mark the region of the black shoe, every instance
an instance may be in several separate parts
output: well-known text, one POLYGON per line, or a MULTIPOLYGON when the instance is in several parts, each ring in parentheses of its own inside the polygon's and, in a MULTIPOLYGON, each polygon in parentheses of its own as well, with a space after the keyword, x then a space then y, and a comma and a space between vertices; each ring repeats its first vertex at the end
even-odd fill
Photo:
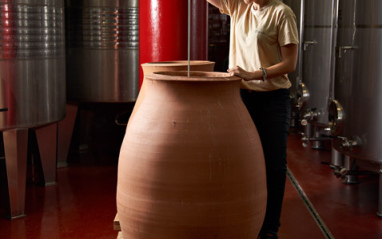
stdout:
POLYGON ((261 235, 260 234, 260 239, 278 239, 278 235, 274 233, 271 233, 267 232, 269 233, 265 233, 261 235))

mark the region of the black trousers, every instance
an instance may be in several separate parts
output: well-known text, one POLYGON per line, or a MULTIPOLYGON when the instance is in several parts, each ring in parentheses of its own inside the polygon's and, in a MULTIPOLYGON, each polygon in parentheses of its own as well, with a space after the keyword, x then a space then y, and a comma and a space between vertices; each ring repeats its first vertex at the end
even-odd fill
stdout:
POLYGON ((244 90, 240 91, 242 99, 248 110, 257 128, 261 141, 264 153, 266 166, 268 195, 267 202, 266 215, 261 232, 278 232, 280 225, 280 218, 284 194, 285 188, 287 165, 287 140, 289 132, 291 108, 290 99, 290 92, 287 88, 268 92, 259 92, 244 90))

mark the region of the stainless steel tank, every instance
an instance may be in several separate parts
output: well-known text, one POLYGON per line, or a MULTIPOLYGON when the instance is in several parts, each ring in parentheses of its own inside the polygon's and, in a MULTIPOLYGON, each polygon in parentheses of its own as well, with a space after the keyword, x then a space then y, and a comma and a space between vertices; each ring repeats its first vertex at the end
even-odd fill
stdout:
POLYGON ((33 130, 35 135, 44 177, 45 185, 54 185, 56 176, 57 122, 64 118, 66 98, 65 85, 65 50, 64 17, 64 0, 0 0, 0 129, 3 139, 7 174, 10 218, 18 218, 24 216, 26 179, 29 130, 33 130))
POLYGON ((333 133, 340 137, 333 140, 333 151, 345 155, 345 160, 332 160, 333 166, 345 168, 351 172, 355 165, 380 173, 380 194, 378 215, 382 217, 382 149, 381 145, 382 139, 382 70, 381 66, 382 56, 382 17, 382 2, 378 0, 359 1, 355 0, 339 0, 337 54, 334 98, 329 109, 333 133))
POLYGON ((139 83, 139 18, 138 0, 66 0, 66 20, 67 64, 67 95, 68 101, 81 102, 103 102, 107 103, 122 102, 130 102, 135 101, 138 93, 139 83))
MULTIPOLYGON (((363 1, 348 0, 344 1, 340 1, 339 9, 338 32, 338 52, 336 68, 335 92, 334 95, 336 100, 341 104, 346 117, 344 126, 340 135, 349 139, 358 137, 361 141, 359 147, 359 151, 352 153, 355 157, 370 160, 378 163, 382 163, 382 127, 380 123, 382 120, 382 69, 380 66, 382 59, 382 27, 382 19, 379 17, 382 13, 382 2, 375 0, 363 1)), ((342 152, 347 153, 353 152, 346 146, 342 152)))
POLYGON ((313 141, 312 148, 323 148, 322 135, 329 135, 330 133, 328 129, 329 123, 327 107, 329 102, 332 77, 334 47, 333 49, 335 27, 333 23, 333 17, 334 0, 310 0, 305 2, 304 33, 304 39, 302 43, 303 63, 302 80, 306 89, 310 93, 306 99, 306 103, 303 109, 302 119, 301 123, 305 126, 305 140, 309 139, 313 141))
POLYGON ((317 116, 314 121, 320 124, 328 124, 327 107, 329 96, 331 73, 332 40, 333 30, 332 21, 333 17, 332 10, 333 0, 311 0, 305 2, 305 14, 304 37, 304 41, 302 42, 303 50, 303 80, 310 93, 310 95, 306 103, 306 108, 310 110, 315 109, 316 112, 321 112, 317 116))
POLYGON ((0 114, 0 131, 12 128, 32 127, 57 121, 63 118, 65 114, 65 66, 64 7, 63 0, 0 0, 0 108, 4 110, 0 114))

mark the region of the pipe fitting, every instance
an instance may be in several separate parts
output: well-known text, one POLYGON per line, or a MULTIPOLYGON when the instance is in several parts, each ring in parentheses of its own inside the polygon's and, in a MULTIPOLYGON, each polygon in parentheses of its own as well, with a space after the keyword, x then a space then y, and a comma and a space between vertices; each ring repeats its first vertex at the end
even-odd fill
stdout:
POLYGON ((341 178, 345 177, 348 173, 349 170, 344 167, 335 167, 333 171, 335 176, 338 178, 342 177, 341 178))
POLYGON ((308 146, 310 141, 325 141, 333 139, 330 137, 308 137, 304 135, 302 135, 302 139, 301 137, 303 147, 307 147, 308 146))
POLYGON ((305 126, 309 123, 307 122, 310 122, 315 120, 322 114, 315 108, 311 109, 308 109, 304 115, 303 114, 303 119, 301 121, 301 125, 305 126))
POLYGON ((352 151, 356 148, 358 148, 362 147, 362 143, 363 145, 361 138, 357 136, 354 136, 350 139, 344 138, 342 144, 341 142, 340 148, 344 150, 352 151))
POLYGON ((306 105, 306 103, 310 96, 309 90, 308 89, 304 83, 300 82, 298 85, 297 94, 297 105, 296 107, 301 109, 302 108, 306 105))

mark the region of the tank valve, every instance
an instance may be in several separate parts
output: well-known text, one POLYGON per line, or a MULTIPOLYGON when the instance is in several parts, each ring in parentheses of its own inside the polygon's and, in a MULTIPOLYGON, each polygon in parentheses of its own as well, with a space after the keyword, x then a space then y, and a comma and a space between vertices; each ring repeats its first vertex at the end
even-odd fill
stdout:
POLYGON ((301 121, 301 125, 306 126, 308 123, 308 121, 312 121, 317 118, 320 114, 320 112, 318 111, 315 108, 307 110, 303 117, 303 119, 301 121))
POLYGON ((350 139, 342 139, 345 140, 341 143, 340 147, 345 150, 354 151, 352 150, 356 147, 358 147, 358 148, 362 146, 362 140, 357 136, 355 136, 350 139))
POLYGON ((309 143, 309 137, 306 137, 304 133, 303 132, 299 132, 300 136, 301 134, 302 146, 304 147, 308 147, 309 143))
POLYGON ((347 168, 340 166, 336 166, 332 165, 333 172, 336 177, 339 178, 344 178, 347 174, 348 176, 349 170, 347 168))
POLYGON ((302 146, 306 148, 306 146, 307 148, 309 144, 309 140, 306 136, 302 136, 301 141, 302 139, 302 146))

